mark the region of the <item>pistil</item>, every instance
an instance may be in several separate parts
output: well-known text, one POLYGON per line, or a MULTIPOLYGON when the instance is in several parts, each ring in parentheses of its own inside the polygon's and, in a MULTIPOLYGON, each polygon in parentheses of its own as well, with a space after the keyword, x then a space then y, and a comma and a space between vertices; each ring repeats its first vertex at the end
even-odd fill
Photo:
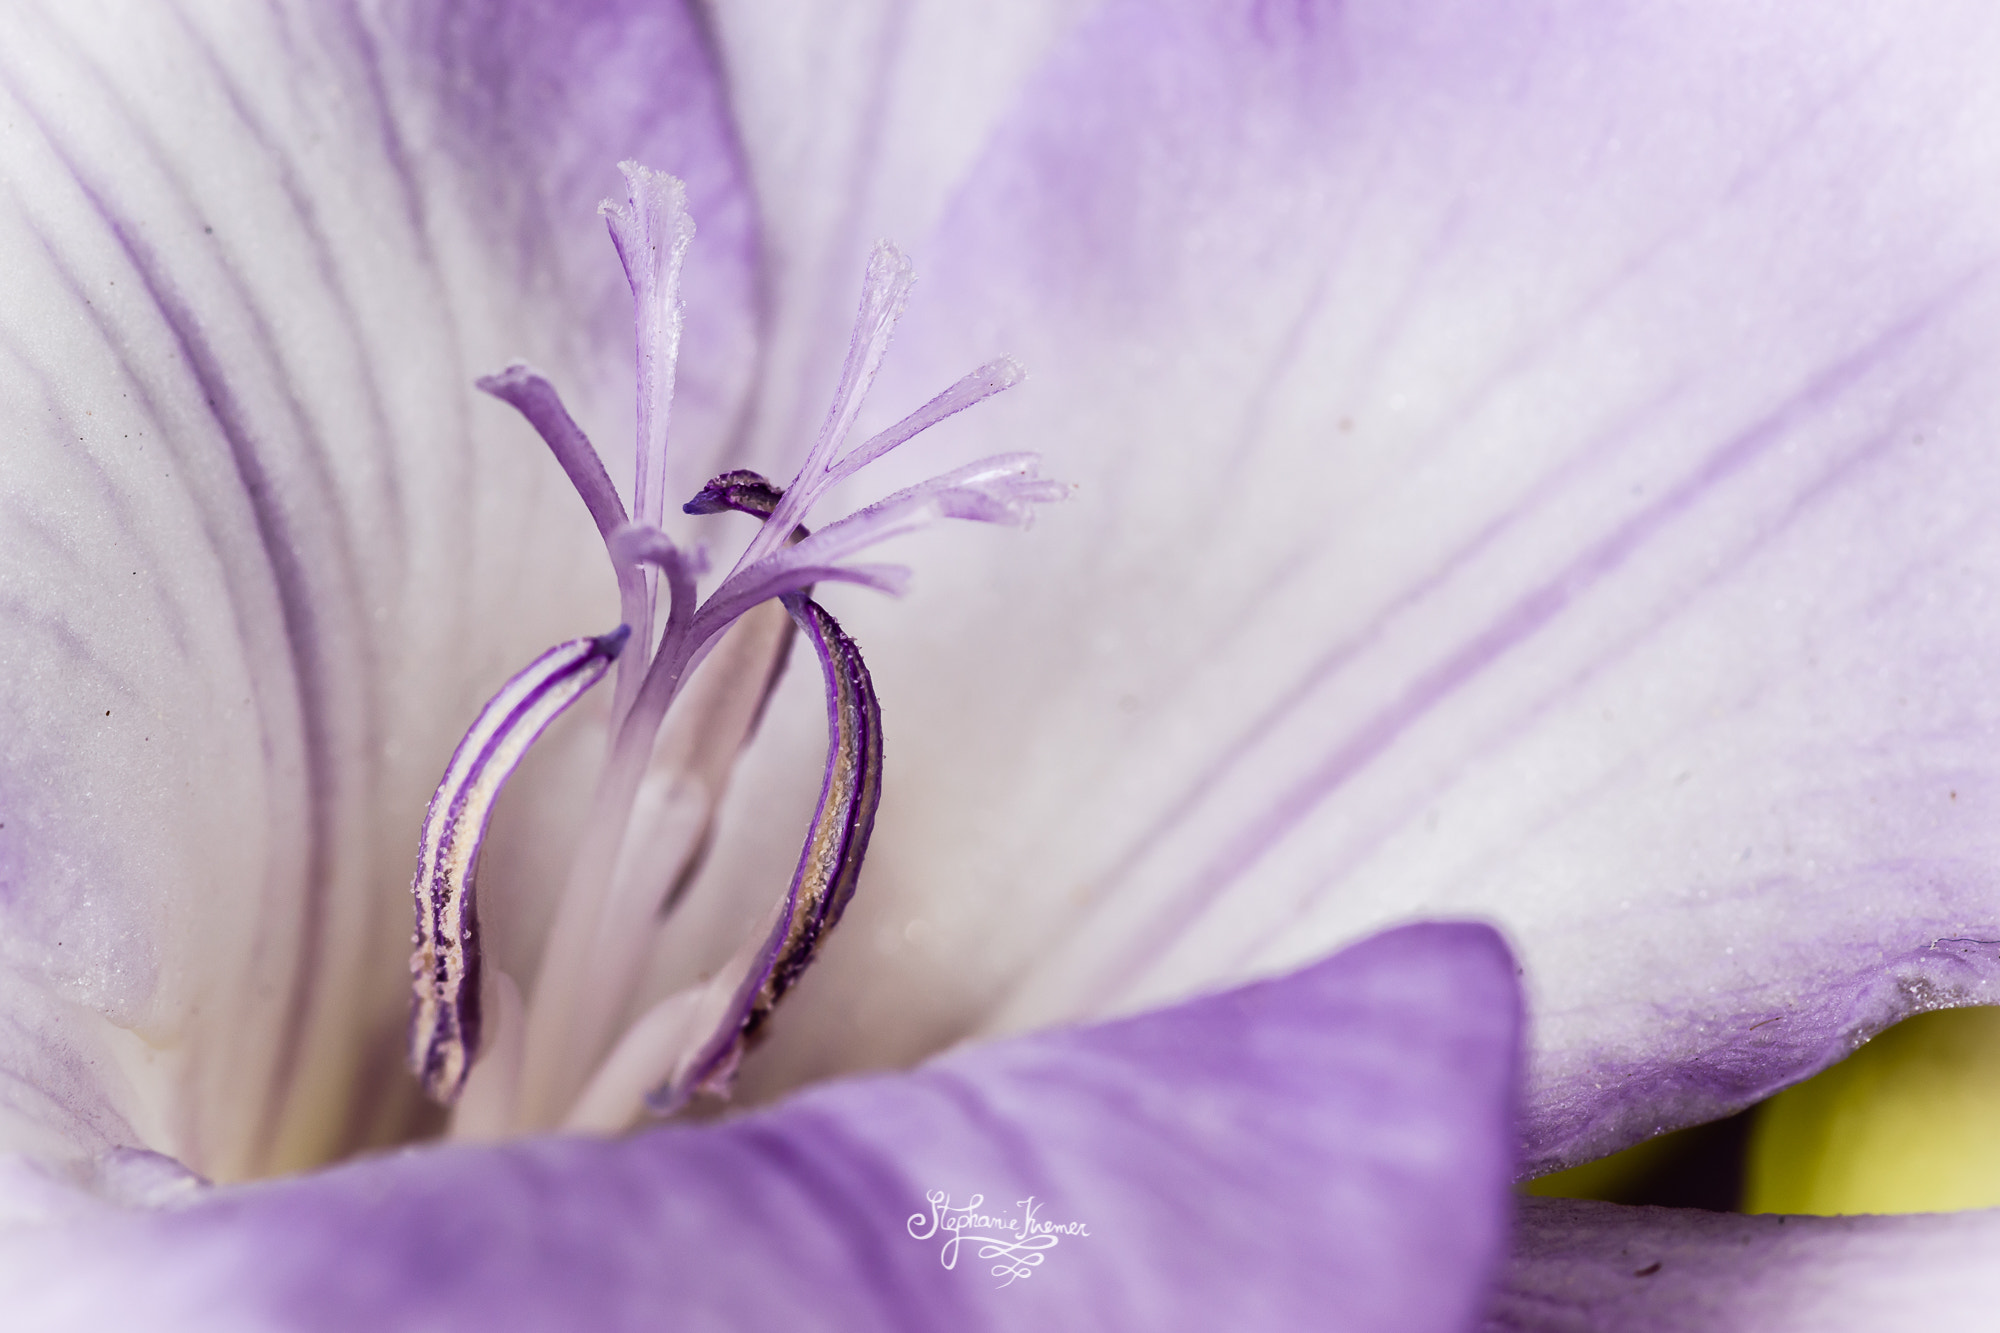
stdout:
POLYGON ((547 443, 599 527, 618 583, 625 625, 611 634, 558 646, 502 688, 459 749, 433 803, 420 852, 411 1062, 430 1095, 446 1104, 467 1093, 460 1132, 482 1134, 559 1127, 615 1132, 647 1112, 671 1115, 701 1091, 725 1096, 739 1060, 852 899, 879 801, 883 757, 880 707, 859 649, 811 594, 815 584, 838 580, 897 592, 908 571, 853 558, 879 542, 947 517, 1026 526, 1036 505, 1062 498, 1067 488, 1038 477, 1034 455, 1010 454, 957 468, 809 533, 804 522, 825 491, 936 423, 1020 381, 1020 369, 1005 359, 980 367, 886 431, 849 448, 854 422, 888 347, 912 280, 908 260, 886 244, 872 255, 842 376, 822 428, 788 487, 741 470, 718 476, 684 507, 689 514, 741 511, 763 520, 738 561, 704 601, 697 593, 706 557, 680 548, 660 528, 667 426, 681 326, 678 273, 693 230, 678 181, 625 163, 630 202, 603 207, 634 295, 639 345, 638 459, 629 516, 596 453, 545 378, 517 365, 479 385, 517 408, 547 443), (619 1034, 650 949, 701 855, 729 759, 753 726, 790 641, 757 608, 776 599, 812 648, 826 682, 829 743, 820 799, 791 883, 729 962, 706 981, 664 998, 619 1034), (550 720, 606 672, 614 656, 619 664, 605 764, 533 984, 522 1000, 511 977, 482 978, 472 875, 494 795, 550 720), (732 646, 702 678, 717 715, 667 732, 693 737, 680 751, 661 740, 663 724, 726 634, 732 646), (482 1025, 481 984, 489 986, 498 1024, 482 1025), (652 820, 635 817, 644 791, 660 792, 652 820), (656 595, 663 581, 668 607, 656 638, 656 595), (474 1066, 483 1039, 501 1053, 474 1066))

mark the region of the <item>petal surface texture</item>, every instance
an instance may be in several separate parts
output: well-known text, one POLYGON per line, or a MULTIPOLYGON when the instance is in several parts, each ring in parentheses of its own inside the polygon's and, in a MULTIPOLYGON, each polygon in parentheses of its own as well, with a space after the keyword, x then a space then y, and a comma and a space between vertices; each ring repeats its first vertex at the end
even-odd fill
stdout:
POLYGON ((1971 1333, 1990 1328, 2000 1293, 2000 1271, 1991 1260, 2000 1239, 2000 1211, 1897 1217, 1753 1217, 1685 1209, 1635 1208, 1584 1201, 1524 1199, 1514 1255, 1481 1327, 1487 1333, 1869 1333, 1887 1329, 1922 1329, 1932 1333, 1971 1333))
MULTIPOLYGON (((677 421, 689 489, 714 470, 747 382, 755 245, 719 93, 693 24, 674 6, 516 7, 495 21, 481 7, 152 5, 29 4, 0 14, 0 437, 7 458, 0 522, 0 1145, 56 1154, 144 1144, 221 1179, 303 1163, 411 1131, 413 1107, 391 1057, 401 1040, 408 881, 426 792, 482 699, 549 642, 616 625, 616 601, 589 520, 545 450, 470 381, 526 354, 580 387, 571 402, 601 438, 630 440, 630 323, 611 250, 592 211, 625 151, 687 175, 708 231, 689 258, 690 339, 717 354, 690 357, 677 421)), ((525 790, 514 835, 535 839, 538 804, 525 790)), ((486 902, 516 897, 498 855, 486 902)))
POLYGON ((873 663, 891 721, 883 816, 855 917, 809 981, 823 1002, 775 1036, 765 1087, 932 1048, 959 1035, 1130 1010, 1310 957, 1389 921, 1431 915, 1491 917, 1520 943, 1535 1021, 1526 1150, 1535 1167, 1563 1164, 1756 1101, 1911 1009, 2000 996, 2000 676, 2000 447, 2000 152, 1997 18, 1979 5, 1853 5, 1838 24, 1785 5, 1112 3, 1080 22, 1034 79, 915 258, 922 275, 877 397, 886 415, 1002 349, 1030 369, 1024 386, 940 432, 968 453, 1032 445, 1077 494, 1024 541, 925 541, 911 605, 834 604, 873 663))
POLYGON ((753 423, 754 465, 786 476, 816 426, 838 372, 853 309, 855 274, 878 240, 908 245, 927 235, 978 160, 994 129, 1038 67, 1099 0, 1023 0, 980 8, 974 16, 954 0, 860 0, 835 6, 802 7, 787 0, 740 0, 711 7, 713 30, 763 216, 770 326, 753 423))
POLYGON ((347 1165, 312 1177, 233 1188, 175 1211, 101 1216, 86 1226, 46 1229, 0 1248, 0 1283, 11 1317, 44 1329, 109 1327, 139 1316, 147 1328, 432 1329, 1039 1329, 1319 1329, 1446 1333, 1471 1325, 1505 1244, 1519 1007, 1512 958, 1488 927, 1428 924, 1389 933, 1291 976, 1103 1027, 1050 1032, 956 1053, 907 1075, 844 1082, 717 1127, 660 1130, 621 1141, 538 1139, 495 1148, 431 1150, 347 1165), (1039 1221, 1082 1224, 1088 1234, 1064 1232, 1027 1277, 1006 1286, 968 1240, 948 1270, 926 1197, 939 1190, 1005 1214, 1033 1195, 1039 1221))

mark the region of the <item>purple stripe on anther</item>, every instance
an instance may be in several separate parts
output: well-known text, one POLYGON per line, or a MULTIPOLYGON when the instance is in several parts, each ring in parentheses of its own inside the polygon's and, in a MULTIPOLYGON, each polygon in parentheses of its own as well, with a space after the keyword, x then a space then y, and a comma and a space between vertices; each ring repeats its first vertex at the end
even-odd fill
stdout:
POLYGON ((821 662, 827 685, 829 752, 814 834, 832 829, 838 845, 831 847, 823 884, 812 883, 817 872, 814 843, 809 839, 793 881, 801 926, 777 962, 757 1022, 807 967, 822 937, 835 926, 854 893, 880 802, 883 756, 880 703, 859 649, 824 608, 802 596, 786 597, 786 606, 813 644, 821 662), (796 892, 802 882, 810 887, 808 893, 796 892), (803 911, 810 897, 810 915, 803 911))
POLYGON ((479 849, 499 792, 536 739, 556 717, 600 679, 624 647, 631 631, 622 626, 605 636, 568 641, 549 650, 504 685, 480 713, 455 752, 428 809, 420 839, 418 867, 413 886, 416 925, 412 953, 413 997, 408 1048, 410 1066, 434 1101, 448 1104, 459 1095, 480 1039, 480 954, 474 876, 479 849))
POLYGON ((681 1075, 651 1092, 646 1100, 650 1109, 665 1115, 683 1106, 696 1090, 727 1079, 748 1041, 756 1035, 777 1003, 804 971, 824 937, 836 924, 853 895, 880 801, 883 757, 880 710, 872 680, 856 645, 822 607, 801 595, 789 595, 784 603, 818 655, 826 682, 829 742, 821 796, 779 919, 709 1044, 681 1075))

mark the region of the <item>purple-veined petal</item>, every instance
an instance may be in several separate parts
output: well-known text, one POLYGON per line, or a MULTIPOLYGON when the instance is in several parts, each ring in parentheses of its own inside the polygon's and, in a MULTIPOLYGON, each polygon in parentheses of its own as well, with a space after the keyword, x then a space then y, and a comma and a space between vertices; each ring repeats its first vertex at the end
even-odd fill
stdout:
MULTIPOLYGON (((24 3, 0 17, 1 268, 0 435, 5 437, 0 704, 9 774, 0 803, 0 988, 10 1023, 0 1039, 0 1143, 56 1154, 147 1143, 225 1179, 407 1134, 418 1110, 400 1060, 408 855, 425 797, 477 703, 538 648, 614 616, 587 523, 527 434, 469 391, 473 376, 525 354, 584 388, 570 399, 581 421, 626 420, 629 387, 569 371, 623 363, 629 334, 598 338, 599 286, 566 287, 569 237, 594 239, 593 264, 617 281, 589 212, 611 182, 601 138, 580 161, 551 112, 697 177, 714 217, 689 257, 689 289, 711 287, 689 331, 739 353, 752 325, 750 208, 698 34, 677 9, 477 12, 152 5, 141 12, 24 3), (613 50, 591 82, 547 77, 579 47, 613 50), (504 55, 513 77, 481 78, 504 55)), ((683 367, 689 485, 714 471, 747 374, 740 355, 733 376, 683 367)), ((488 904, 527 892, 497 865, 481 885, 488 904)), ((564 822, 560 793, 521 832, 564 822)))
MULTIPOLYGON (((939 429, 967 452, 1032 443, 1077 498, 1028 545, 918 538, 925 575, 904 607, 836 604, 897 707, 899 747, 859 914, 819 964, 816 1011, 782 1027, 747 1081, 767 1090, 835 1069, 900 1061, 966 1034, 1124 1010, 1290 963, 1389 921, 1430 914, 1490 914, 1519 938, 1537 1018, 1527 1137, 1532 1165, 1570 1161, 1758 1099, 1911 1007, 1995 996, 2000 730, 2000 549, 1995 344, 2000 341, 2000 92, 1983 74, 2000 32, 1979 6, 1859 6, 1833 27, 1806 13, 1439 0, 1412 5, 1108 4, 1083 25, 1023 97, 930 242, 878 400, 909 403, 957 368, 1005 349, 1033 373, 1023 389, 939 429)), ((880 466, 913 481, 922 460, 898 455, 880 466)))
POLYGON ((727 93, 715 70, 703 19, 678 0, 596 0, 586 5, 485 5, 473 0, 445 0, 392 8, 382 57, 439 108, 419 120, 459 157, 476 165, 492 221, 521 237, 511 265, 479 275, 497 285, 560 294, 565 311, 545 332, 588 344, 587 357, 562 360, 560 380, 617 479, 633 477, 633 299, 622 266, 608 261, 605 228, 588 221, 601 200, 626 194, 615 162, 626 157, 682 181, 698 232, 687 251, 678 287, 690 321, 672 380, 673 443, 662 474, 665 495, 684 495, 717 468, 743 422, 760 339, 761 223, 744 171, 727 93))
POLYGON ((1973 1333, 1990 1327, 2000 1295, 2000 1272, 1991 1259, 2000 1239, 2000 1212, 1890 1217, 1795 1217, 1719 1214, 1690 1209, 1635 1208, 1570 1200, 1523 1199, 1513 1255, 1481 1326, 1488 1333, 1675 1333, 1873 1333, 1887 1329, 1922 1329, 1937 1333, 1973 1333))
POLYGON ((550 1139, 377 1158, 303 1178, 219 1191, 190 1206, 46 1229, 0 1249, 0 1295, 13 1315, 48 1329, 105 1327, 136 1319, 153 1328, 632 1328, 1021 1329, 1075 1326, 1148 1331, 1328 1327, 1387 1333, 1446 1333, 1468 1327, 1502 1252, 1507 1217, 1518 1010, 1511 959, 1489 929, 1447 924, 1396 931, 1289 977, 1106 1027, 1048 1033, 951 1055, 913 1073, 816 1089, 785 1106, 708 1128, 660 1130, 619 1141, 550 1139), (932 1192, 1014 1213, 1032 1195, 1039 1219, 1086 1228, 1061 1235, 1026 1279, 1007 1284, 968 1241, 947 1270, 942 1233, 927 1236, 932 1192))

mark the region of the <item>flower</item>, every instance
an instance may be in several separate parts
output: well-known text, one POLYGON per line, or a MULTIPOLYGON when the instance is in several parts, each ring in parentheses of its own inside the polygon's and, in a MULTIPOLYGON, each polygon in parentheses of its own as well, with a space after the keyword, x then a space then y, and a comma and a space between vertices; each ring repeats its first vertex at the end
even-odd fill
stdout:
MULTIPOLYGON (((228 1296, 247 1322, 656 1321, 676 1294, 703 1316, 1047 1322, 1070 1300, 1136 1326, 1298 1325, 1337 1307, 1361 1327, 1453 1327, 1478 1300, 1497 1234, 1514 1005, 1505 957, 1483 927, 1416 926, 1312 963, 1375 928, 1424 916, 1497 920, 1519 954, 1533 1023, 1520 1135, 1529 1166, 1565 1164, 1757 1100, 1910 1009, 1989 995, 1987 530, 1992 143, 1985 14, 1857 8, 1846 16, 1521 4, 1106 4, 1087 13, 797 15, 747 6, 452 9, 13 11, 4 18, 9 534, 4 867, 7 1142, 87 1177, 94 1196, 21 1165, 11 1195, 43 1218, 0 1245, 5 1280, 52 1323, 128 1300, 159 1321, 228 1296), (406 862, 427 791, 483 697, 547 645, 617 623, 583 515, 521 433, 454 388, 520 354, 547 368, 600 444, 623 413, 621 293, 576 221, 621 156, 685 177, 696 219, 667 495, 735 465, 775 474, 823 399, 861 252, 883 230, 910 239, 923 278, 875 397, 891 415, 1003 351, 1035 378, 925 447, 1039 450, 1078 493, 1030 542, 917 539, 921 577, 900 605, 839 604, 880 686, 891 752, 865 893, 741 1080, 746 1100, 1007 1033, 912 1075, 812 1089, 758 1116, 620 1140, 414 1151, 128 1216, 91 1198, 179 1199, 193 1188, 143 1144, 225 1179, 312 1165, 425 1127, 415 1090, 396 1091, 406 862), (923 1207, 921 1172, 955 1166, 1053 1196, 1093 1231, 1016 1287, 976 1293, 874 1215, 923 1207)), ((1965 1299, 1949 1272, 1987 1220, 1791 1229, 1561 1207, 1529 1211, 1496 1318, 1678 1318, 1705 1271, 1771 1327, 1795 1275, 1842 1253, 1846 1319, 1892 1288, 1965 1299)), ((488 940, 500 968, 521 971, 588 794, 589 726, 554 732, 497 813, 482 892, 517 933, 488 940)), ((777 705, 721 809, 709 884, 782 884, 794 847, 742 833, 750 812, 805 811, 825 738, 777 705)), ((697 974, 747 923, 725 894, 657 961, 660 980, 697 974)))

